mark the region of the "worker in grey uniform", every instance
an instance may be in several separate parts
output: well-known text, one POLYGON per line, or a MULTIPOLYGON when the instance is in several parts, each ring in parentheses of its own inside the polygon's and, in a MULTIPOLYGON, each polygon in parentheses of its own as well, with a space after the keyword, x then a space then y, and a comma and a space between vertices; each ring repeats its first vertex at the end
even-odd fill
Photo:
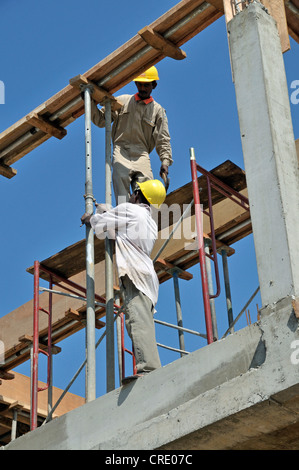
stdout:
POLYGON ((114 208, 106 210, 105 205, 97 205, 96 213, 92 215, 84 214, 81 219, 83 223, 90 223, 98 239, 106 235, 115 241, 116 264, 120 281, 120 288, 124 303, 126 329, 132 341, 136 364, 137 374, 129 378, 134 379, 161 367, 156 341, 154 319, 153 321, 154 308, 158 299, 159 282, 150 256, 157 237, 157 225, 151 215, 151 205, 159 206, 165 201, 166 191, 164 186, 160 180, 149 180, 137 184, 137 188, 131 196, 128 202, 122 203, 114 208))
MULTIPOLYGON (((152 67, 134 79, 138 92, 134 95, 121 95, 116 98, 124 104, 119 111, 112 111, 112 131, 113 153, 112 163, 113 173, 112 178, 116 204, 129 200, 131 191, 135 189, 136 183, 154 179, 149 155, 155 148, 161 162, 160 175, 164 180, 168 176, 168 167, 173 163, 167 115, 163 107, 151 97, 152 90, 157 87, 158 73, 156 67, 152 67)), ((100 127, 105 127, 105 107, 99 109, 92 99, 91 110, 91 118, 94 124, 100 127)))

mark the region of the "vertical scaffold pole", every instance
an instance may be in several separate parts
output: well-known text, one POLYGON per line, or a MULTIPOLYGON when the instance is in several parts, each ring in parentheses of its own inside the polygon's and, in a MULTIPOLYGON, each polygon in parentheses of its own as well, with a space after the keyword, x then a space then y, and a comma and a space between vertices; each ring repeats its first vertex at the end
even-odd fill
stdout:
POLYGON ((190 160, 192 180, 193 192, 194 203, 195 207, 195 212, 197 235, 198 240, 199 256, 202 285, 203 297, 205 316, 206 329, 207 333, 207 338, 208 344, 213 343, 213 333, 211 315, 209 292, 208 282, 205 259, 205 254, 203 238, 202 215, 199 192, 198 183, 197 169, 194 151, 194 149, 190 147, 190 160))
MULTIPOLYGON (((106 378, 107 392, 115 389, 115 370, 114 347, 114 298, 113 275, 113 241, 106 236, 105 243, 105 275, 106 297, 106 378)), ((108 206, 112 206, 112 184, 111 171, 112 167, 111 156, 111 101, 106 98, 105 105, 105 201, 108 206)))
POLYGON ((37 428, 37 408, 38 380, 38 366, 39 344, 39 262, 35 260, 34 265, 34 301, 33 324, 33 342, 31 360, 31 414, 30 418, 31 424, 30 428, 33 430, 37 428))
MULTIPOLYGON (((52 311, 53 299, 52 292, 50 292, 49 293, 49 311, 48 316, 49 314, 48 323, 48 355, 49 353, 48 360, 48 384, 49 382, 48 389, 48 414, 50 413, 53 405, 53 367, 52 344, 52 311)), ((51 275, 50 274, 49 289, 51 291, 52 291, 53 287, 53 279, 51 275)))
MULTIPOLYGON (((210 301, 210 305, 212 322, 213 332, 213 336, 214 338, 218 338, 218 333, 216 316, 215 301, 213 297, 212 298, 213 292, 213 281, 211 267, 211 261, 208 256, 206 256, 206 268, 208 281, 209 291, 210 301)), ((205 238, 204 241, 205 251, 206 255, 210 254, 210 241, 205 238)))
MULTIPOLYGON (((229 275, 227 257, 227 253, 225 249, 222 249, 221 251, 223 266, 223 271, 225 287, 227 308, 228 320, 229 328, 233 323, 233 317, 232 302, 230 286, 229 275)), ((231 332, 233 332, 235 328, 231 327, 231 332)))
MULTIPOLYGON (((86 313, 86 394, 85 398, 88 403, 96 398, 95 361, 95 297, 94 274, 94 237, 93 230, 91 226, 86 225, 86 313)), ((94 202, 92 183, 92 159, 91 136, 91 90, 87 86, 84 90, 85 116, 85 173, 86 177, 85 184, 85 212, 88 214, 93 214, 93 200, 94 202)))
MULTIPOLYGON (((174 286, 175 299, 177 318, 177 325, 182 328, 183 326, 182 314, 181 303, 179 287, 178 276, 178 271, 174 269, 173 271, 172 269, 172 274, 174 286)), ((186 351, 185 350, 184 332, 182 330, 178 330, 180 351, 186 351)), ((182 358, 184 354, 183 352, 182 352, 180 354, 182 358)))

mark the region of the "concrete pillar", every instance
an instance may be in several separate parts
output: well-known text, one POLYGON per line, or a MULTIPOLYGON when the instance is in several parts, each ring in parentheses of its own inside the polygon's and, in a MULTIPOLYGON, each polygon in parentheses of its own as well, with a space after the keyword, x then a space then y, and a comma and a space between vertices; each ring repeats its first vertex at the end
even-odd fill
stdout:
POLYGON ((258 272, 263 306, 270 304, 290 295, 298 296, 299 292, 299 180, 298 167, 291 116, 287 84, 280 42, 275 21, 260 3, 252 3, 244 10, 235 16, 228 24, 229 43, 239 119, 253 230, 258 272))

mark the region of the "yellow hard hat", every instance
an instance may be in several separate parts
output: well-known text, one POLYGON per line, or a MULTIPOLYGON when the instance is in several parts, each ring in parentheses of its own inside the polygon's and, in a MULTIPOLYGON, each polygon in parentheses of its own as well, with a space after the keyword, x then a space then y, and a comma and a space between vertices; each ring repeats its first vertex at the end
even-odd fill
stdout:
POLYGON ((158 180, 148 180, 144 182, 137 183, 143 195, 151 205, 156 205, 159 207, 164 201, 166 197, 166 191, 164 186, 162 182, 158 180))
POLYGON ((153 66, 141 74, 136 78, 132 81, 143 82, 150 82, 154 81, 159 80, 158 72, 156 68, 156 67, 153 66))

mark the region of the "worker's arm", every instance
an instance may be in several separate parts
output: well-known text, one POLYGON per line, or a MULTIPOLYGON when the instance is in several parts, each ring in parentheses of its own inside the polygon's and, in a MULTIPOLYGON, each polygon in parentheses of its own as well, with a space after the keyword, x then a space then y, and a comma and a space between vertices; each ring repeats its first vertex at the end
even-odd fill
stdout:
MULTIPOLYGON (((105 127, 105 106, 102 106, 99 110, 98 106, 94 100, 92 98, 91 103, 91 119, 93 123, 97 126, 101 128, 105 127)), ((117 119, 118 113, 120 111, 115 111, 112 106, 111 117, 111 122, 113 122, 117 119)), ((118 97, 116 97, 116 98, 118 102, 125 102, 126 97, 131 95, 122 95, 118 97)))
POLYGON ((103 213, 96 212, 93 216, 90 217, 90 223, 95 232, 96 236, 100 239, 104 239, 108 233, 109 239, 115 239, 116 234, 121 230, 125 229, 127 225, 127 216, 125 208, 125 203, 120 205, 103 213))
POLYGON ((105 127, 105 109, 104 107, 99 110, 94 100, 92 98, 91 103, 91 119, 93 123, 97 126, 101 128, 105 127))
POLYGON ((167 178, 168 172, 168 167, 173 164, 172 155, 172 150, 170 142, 170 137, 168 125, 168 121, 165 110, 162 108, 157 117, 155 132, 156 134, 156 150, 159 156, 161 162, 160 175, 162 178, 164 173, 167 178))

